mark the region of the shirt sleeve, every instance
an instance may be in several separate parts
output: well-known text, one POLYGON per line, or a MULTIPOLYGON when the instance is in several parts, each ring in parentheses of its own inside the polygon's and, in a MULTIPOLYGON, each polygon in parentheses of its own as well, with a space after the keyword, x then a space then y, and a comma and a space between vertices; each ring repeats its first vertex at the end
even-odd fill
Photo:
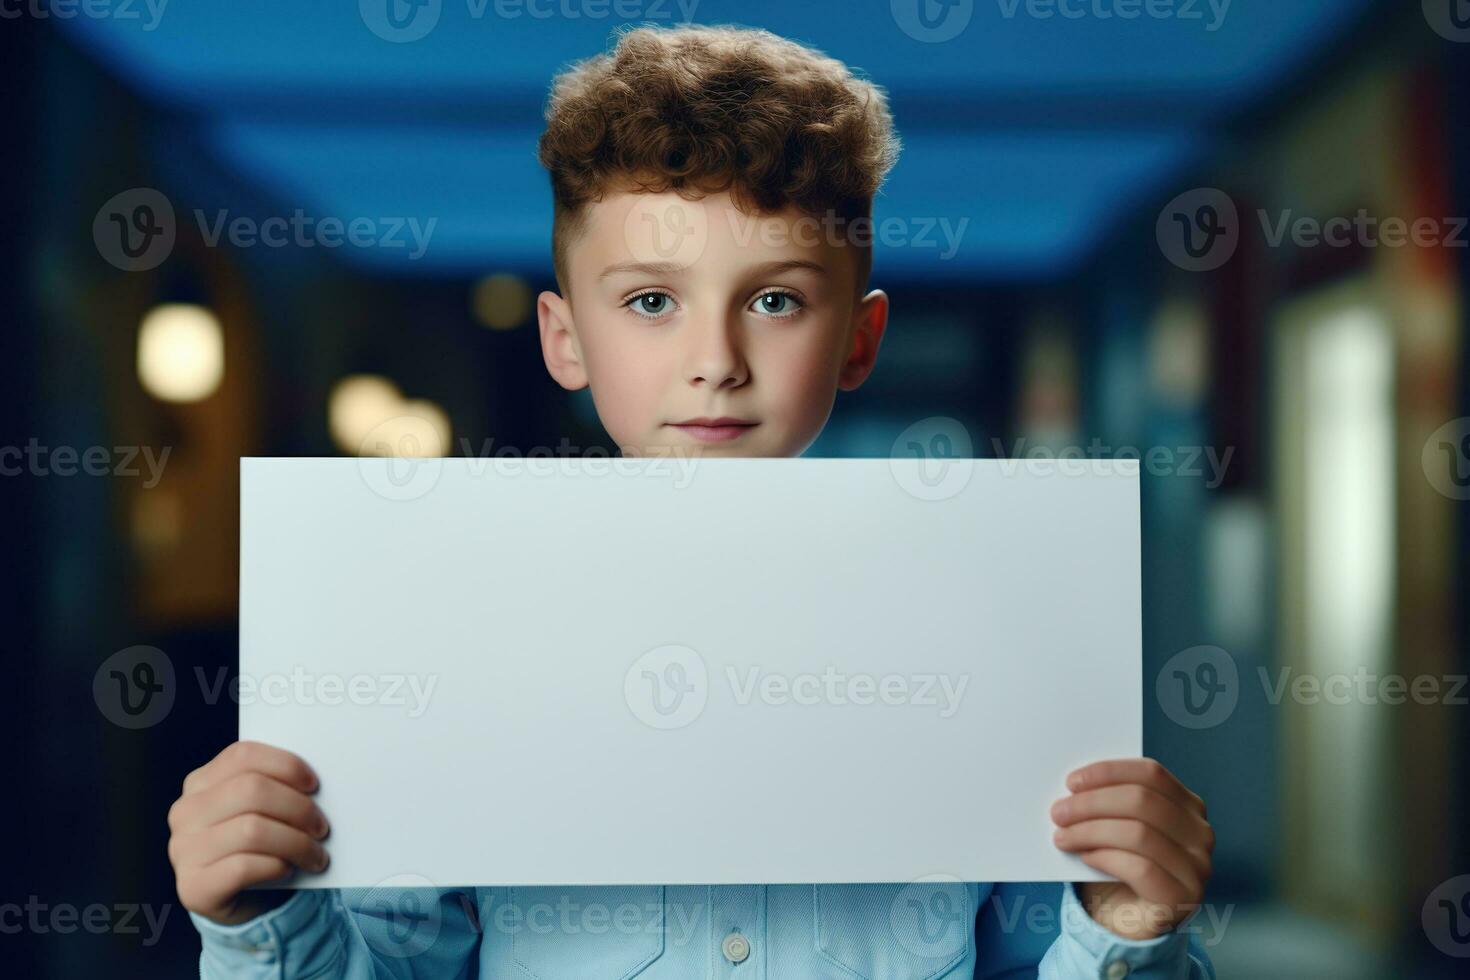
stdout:
POLYGON ((202 939, 200 970, 202 980, 367 980, 378 978, 456 980, 473 976, 473 961, 480 937, 470 911, 474 898, 472 894, 417 889, 367 893, 377 901, 351 902, 358 895, 333 889, 299 890, 282 905, 241 924, 225 926, 191 912, 190 917, 202 939))
POLYGON ((1038 980, 1188 980, 1214 980, 1213 968, 1191 925, 1198 910, 1171 932, 1147 941, 1131 940, 1118 936, 1093 920, 1081 903, 1071 882, 1063 887, 1060 911, 1060 934, 1047 951, 1039 966, 1038 980))

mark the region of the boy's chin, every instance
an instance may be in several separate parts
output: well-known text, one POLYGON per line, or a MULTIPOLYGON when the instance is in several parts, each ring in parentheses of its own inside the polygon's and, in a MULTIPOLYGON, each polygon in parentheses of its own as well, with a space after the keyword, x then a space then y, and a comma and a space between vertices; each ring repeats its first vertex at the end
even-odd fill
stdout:
POLYGON ((711 458, 782 458, 800 455, 800 451, 784 451, 778 446, 773 446, 769 440, 747 437, 743 437, 721 442, 705 442, 692 437, 676 436, 672 438, 647 439, 621 446, 621 455, 625 457, 646 457, 688 459, 711 458))
POLYGON ((716 446, 706 446, 668 443, 663 444, 622 447, 621 453, 622 457, 671 458, 676 459, 781 457, 789 454, 771 452, 768 448, 727 444, 716 446))

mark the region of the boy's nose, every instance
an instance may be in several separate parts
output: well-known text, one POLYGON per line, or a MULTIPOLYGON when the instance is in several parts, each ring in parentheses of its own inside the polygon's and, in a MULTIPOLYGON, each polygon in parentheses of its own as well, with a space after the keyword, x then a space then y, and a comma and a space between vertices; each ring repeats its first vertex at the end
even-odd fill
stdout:
POLYGON ((714 317, 691 325, 691 339, 685 367, 686 380, 691 384, 703 384, 718 388, 743 384, 748 379, 748 368, 738 341, 739 325, 724 317, 714 317))

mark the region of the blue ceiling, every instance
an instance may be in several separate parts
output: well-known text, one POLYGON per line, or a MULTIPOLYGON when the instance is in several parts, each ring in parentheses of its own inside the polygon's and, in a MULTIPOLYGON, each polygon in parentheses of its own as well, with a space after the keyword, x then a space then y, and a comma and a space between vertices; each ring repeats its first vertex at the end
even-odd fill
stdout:
POLYGON ((341 257, 375 274, 472 275, 500 267, 546 274, 550 192, 533 154, 546 86, 557 69, 605 48, 610 32, 629 22, 685 20, 757 25, 815 46, 859 68, 889 90, 905 150, 876 207, 877 215, 932 220, 960 235, 954 255, 937 229, 934 246, 878 247, 878 273, 924 280, 1033 279, 1061 275, 1100 243, 1112 221, 1142 205, 1208 150, 1220 121, 1271 99, 1274 90, 1361 17, 1373 0, 954 0, 951 18, 970 18, 955 38, 928 44, 904 29, 918 0, 851 0, 841 3, 711 0, 417 0, 439 16, 422 38, 394 44, 373 29, 391 0, 173 0, 155 22, 141 1, 138 20, 79 17, 58 22, 75 41, 191 134, 186 145, 211 157, 210 168, 168 153, 175 171, 195 169, 244 186, 191 191, 223 201, 247 192, 289 215, 297 207, 317 216, 438 219, 426 255, 413 261, 404 249, 345 249, 341 257))

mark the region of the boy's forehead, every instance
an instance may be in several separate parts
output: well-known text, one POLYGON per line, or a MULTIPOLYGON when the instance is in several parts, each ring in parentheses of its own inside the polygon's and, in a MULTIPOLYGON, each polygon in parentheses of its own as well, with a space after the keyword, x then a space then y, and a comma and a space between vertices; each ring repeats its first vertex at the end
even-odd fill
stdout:
POLYGON ((816 218, 791 205, 779 211, 742 212, 727 191, 693 199, 671 192, 616 191, 587 206, 580 235, 570 246, 569 264, 576 278, 600 281, 637 267, 733 274, 749 268, 785 264, 793 270, 804 268, 816 275, 840 275, 848 259, 839 239, 816 218))

